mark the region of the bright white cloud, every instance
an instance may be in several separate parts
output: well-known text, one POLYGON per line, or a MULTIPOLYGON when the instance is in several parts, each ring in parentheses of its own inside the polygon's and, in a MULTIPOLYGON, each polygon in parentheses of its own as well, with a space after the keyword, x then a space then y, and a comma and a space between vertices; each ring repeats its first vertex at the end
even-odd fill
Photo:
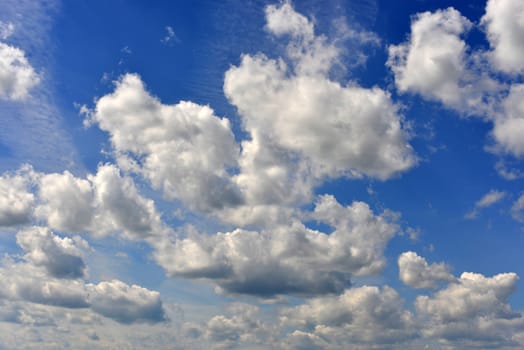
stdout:
POLYGON ((524 62, 521 57, 524 57, 524 4, 522 1, 508 0, 488 0, 486 7, 486 12, 480 21, 484 26, 491 46, 493 50, 491 53, 494 66, 499 70, 508 73, 524 73, 524 62))
POLYGON ((395 76, 395 83, 399 91, 419 93, 426 98, 439 101, 445 105, 451 107, 467 114, 484 113, 483 109, 486 104, 482 99, 482 94, 487 91, 497 89, 497 83, 470 70, 467 63, 471 60, 469 56, 468 48, 461 36, 470 29, 472 25, 470 21, 453 8, 432 12, 418 13, 412 20, 410 37, 408 41, 399 45, 390 45, 389 50, 389 56, 387 64, 392 70, 395 76))
POLYGON ((23 50, 16 47, 0 42, 0 98, 12 100, 21 100, 27 97, 30 89, 39 83, 40 78, 28 61, 23 50))
POLYGON ((503 111, 495 120, 493 135, 498 144, 504 152, 512 154, 518 157, 524 156, 524 139, 522 136, 524 132, 524 84, 515 84, 512 85, 508 95, 502 103, 503 111))
POLYGON ((425 336, 438 338, 444 343, 457 348, 495 348, 516 345, 512 338, 518 328, 521 332, 524 326, 523 317, 520 313, 512 311, 508 303, 508 299, 515 290, 518 277, 515 273, 499 274, 489 278, 479 274, 464 272, 455 283, 451 283, 447 288, 439 291, 432 296, 418 296, 415 302, 417 313, 427 322, 424 331, 425 336))
POLYGON ((306 349, 338 349, 343 348, 349 344, 355 349, 390 349, 398 343, 404 343, 416 335, 416 325, 412 314, 402 308, 403 301, 395 290, 387 286, 380 288, 372 286, 365 286, 361 287, 348 289, 342 295, 316 298, 308 301, 303 305, 292 308, 286 308, 281 313, 281 320, 283 327, 301 327, 290 333, 287 340, 290 349, 302 348, 300 344, 307 345, 306 349))
POLYGON ((414 288, 429 288, 431 289, 437 287, 438 282, 447 281, 447 282, 454 281, 454 277, 450 272, 450 267, 443 263, 438 263, 428 264, 426 260, 418 255, 414 252, 409 251, 401 254, 398 259, 399 275, 402 282, 414 288))
POLYGON ((211 108, 184 101, 176 105, 165 105, 146 91, 139 75, 127 74, 118 81, 114 92, 99 99, 88 123, 97 123, 101 129, 108 132, 120 166, 125 170, 137 171, 150 180, 154 188, 163 190, 166 197, 181 200, 192 209, 205 211, 239 203, 241 199, 229 179, 227 167, 234 166, 238 155, 238 150, 228 119, 215 117, 211 108))
POLYGON ((306 295, 341 292, 349 284, 351 275, 372 275, 380 272, 385 267, 384 249, 387 243, 399 229, 395 221, 396 217, 387 212, 376 216, 365 203, 356 202, 346 207, 342 206, 331 196, 324 196, 319 199, 313 214, 314 218, 335 228, 330 234, 309 229, 299 222, 286 226, 279 226, 259 232, 238 229, 234 231, 209 236, 197 233, 189 233, 185 237, 157 243, 156 259, 166 270, 169 274, 211 280, 225 292, 237 294, 250 294, 267 297, 284 294, 306 295))
POLYGON ((485 208, 489 207, 501 201, 506 196, 506 192, 495 190, 491 190, 482 197, 482 198, 475 202, 473 210, 465 215, 466 218, 471 219, 476 218, 481 210, 485 208))
POLYGON ((89 232, 97 236, 103 236, 115 232, 122 232, 126 238, 135 239, 144 239, 161 233, 166 229, 161 220, 160 215, 156 210, 153 201, 145 198, 140 195, 132 179, 127 176, 121 176, 119 169, 113 165, 107 164, 99 166, 96 175, 88 175, 86 179, 77 178, 67 171, 63 173, 40 174, 39 178, 38 205, 36 209, 37 216, 45 220, 50 227, 59 230, 71 232, 89 232))

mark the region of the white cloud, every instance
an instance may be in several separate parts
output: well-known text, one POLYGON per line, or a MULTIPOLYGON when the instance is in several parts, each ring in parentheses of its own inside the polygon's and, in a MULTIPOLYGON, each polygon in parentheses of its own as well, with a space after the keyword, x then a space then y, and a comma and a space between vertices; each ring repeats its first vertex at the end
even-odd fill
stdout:
POLYGON ((444 281, 450 282, 455 280, 454 276, 450 273, 450 267, 443 263, 438 263, 428 264, 426 260, 418 255, 414 252, 409 251, 401 254, 398 259, 399 275, 402 282, 414 288, 429 288, 431 289, 437 287, 438 283, 444 281))
POLYGON ((0 177, 0 226, 14 226, 28 223, 31 218, 35 199, 33 194, 30 191, 32 169, 29 167, 23 167, 18 172, 13 174, 5 173, 0 177))
POLYGON ((389 56, 387 64, 392 70, 395 76, 395 84, 400 92, 412 92, 421 94, 425 98, 438 101, 463 113, 484 115, 490 109, 485 100, 486 93, 498 91, 499 87, 497 83, 480 72, 474 70, 470 67, 476 57, 469 54, 469 48, 461 36, 470 29, 472 25, 470 21, 453 8, 442 10, 420 13, 415 16, 412 21, 409 41, 398 45, 390 45, 389 50, 389 56))
POLYGON ((334 231, 328 234, 306 228, 303 224, 298 222, 285 226, 279 226, 257 232, 238 229, 231 232, 208 235, 190 232, 184 238, 173 237, 171 241, 160 241, 156 243, 156 258, 159 264, 164 267, 169 274, 211 280, 224 292, 238 294, 250 294, 266 297, 286 294, 309 295, 341 292, 349 284, 351 275, 371 275, 379 273, 385 267, 384 249, 387 243, 399 229, 396 223, 397 218, 386 212, 376 216, 365 203, 356 202, 346 207, 341 205, 331 196, 321 196, 312 217, 333 227, 334 231))
POLYGON ((495 190, 491 190, 482 197, 482 198, 475 202, 473 210, 465 215, 465 218, 470 219, 476 218, 481 210, 485 208, 489 207, 501 201, 506 196, 506 192, 495 190))
POLYGON ((284 328, 297 327, 301 328, 290 332, 287 341, 291 349, 302 348, 300 344, 305 345, 304 349, 338 349, 343 348, 350 344, 355 349, 390 349, 397 343, 403 343, 408 341, 416 335, 417 328, 412 314, 402 308, 403 301, 395 290, 387 286, 380 288, 372 286, 365 286, 361 287, 348 289, 342 295, 316 298, 308 301, 303 305, 284 309, 281 313, 281 323, 284 328))
POLYGON ((36 266, 40 266, 44 267, 50 276, 60 278, 81 278, 86 276, 86 267, 82 257, 85 250, 89 249, 88 243, 79 237, 70 238, 66 237, 62 238, 52 233, 50 229, 42 227, 32 227, 18 232, 16 236, 18 245, 26 252, 23 258, 36 266))
POLYGON ((464 272, 455 283, 451 283, 447 288, 439 291, 432 296, 419 296, 414 303, 418 314, 425 322, 424 336, 437 338, 442 342, 454 348, 497 348, 505 346, 515 346, 515 340, 511 339, 518 329, 521 333, 524 328, 523 315, 512 310, 508 303, 508 299, 515 290, 518 277, 515 273, 498 274, 492 277, 486 277, 480 274, 464 272))
POLYGON ((504 152, 512 154, 518 157, 524 156, 524 139, 522 136, 524 132, 524 84, 515 84, 511 86, 508 96, 502 102, 503 113, 497 116, 494 126, 493 135, 498 144, 504 152))
POLYGON ((524 3, 520 1, 508 0, 488 0, 486 7, 486 12, 480 21, 484 26, 491 46, 493 50, 491 54, 494 65, 498 70, 508 73, 524 73, 524 63, 522 59, 524 55, 524 22, 522 19, 524 16, 524 3))
POLYGON ((16 47, 0 42, 0 98, 12 100, 22 100, 27 97, 30 89, 39 83, 40 78, 28 61, 23 50, 16 47))
POLYGON ((140 195, 132 179, 127 176, 121 176, 119 169, 112 164, 100 165, 95 175, 88 175, 86 179, 78 178, 66 171, 61 174, 55 173, 39 175, 38 205, 35 210, 38 217, 44 219, 51 228, 63 231, 74 232, 89 232, 97 236, 102 236, 121 231, 127 239, 143 239, 160 234, 166 229, 161 220, 160 215, 156 210, 153 201, 145 198, 140 195))
POLYGON ((241 199, 229 179, 228 167, 234 166, 238 155, 238 150, 228 119, 216 117, 211 108, 184 101, 174 105, 165 105, 148 93, 138 75, 127 74, 118 81, 114 92, 99 99, 88 123, 96 122, 101 129, 108 132, 120 166, 125 170, 131 170, 139 172, 151 181, 154 188, 163 190, 165 196, 171 199, 179 199, 192 209, 207 211, 238 203, 241 199))

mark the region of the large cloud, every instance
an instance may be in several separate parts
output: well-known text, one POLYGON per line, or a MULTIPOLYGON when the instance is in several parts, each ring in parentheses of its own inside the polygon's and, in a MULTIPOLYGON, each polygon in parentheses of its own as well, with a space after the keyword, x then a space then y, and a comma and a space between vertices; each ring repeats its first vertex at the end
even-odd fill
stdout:
POLYGON ((156 259, 166 270, 169 274, 195 278, 210 279, 226 292, 258 295, 264 297, 270 297, 281 294, 292 294, 305 295, 341 292, 350 282, 350 275, 370 275, 379 273, 385 265, 384 248, 388 241, 399 229, 395 221, 396 217, 386 213, 375 215, 365 203, 356 202, 346 207, 342 206, 331 196, 324 196, 319 199, 313 214, 314 218, 336 228, 329 234, 306 228, 302 223, 296 222, 291 225, 276 227, 259 232, 238 229, 234 231, 210 236, 196 233, 189 234, 185 237, 157 243, 156 259))
POLYGON ((352 349, 390 349, 397 343, 403 343, 408 341, 416 335, 416 328, 413 315, 402 308, 402 300, 396 291, 387 286, 380 288, 372 286, 365 286, 349 289, 339 296, 324 297, 313 299, 300 306, 284 309, 281 313, 281 321, 284 327, 298 327, 300 328, 290 333, 287 340, 289 348, 322 349, 339 349, 351 344, 352 349))
POLYGON ((161 189, 168 198, 181 200, 192 209, 207 211, 238 203, 241 199, 229 179, 227 167, 234 166, 238 155, 238 150, 228 119, 216 117, 211 108, 184 101, 174 105, 165 105, 147 92, 139 76, 134 74, 127 74, 118 81, 114 92, 104 96, 97 101, 95 109, 91 114, 91 122, 96 122, 101 129, 108 132, 121 167, 139 172, 149 179, 155 188, 161 189))
POLYGON ((428 264, 426 260, 415 253, 415 252, 403 252, 398 258, 399 274, 400 279, 406 284, 415 288, 433 288, 437 287, 437 283, 443 281, 454 281, 454 277, 450 272, 450 267, 443 263, 428 264))
POLYGON ((270 6, 266 12, 268 30, 275 35, 289 34, 288 56, 293 64, 289 68, 283 59, 271 59, 261 54, 253 55, 244 55, 239 66, 230 68, 225 74, 224 91, 231 103, 237 107, 246 129, 257 138, 266 140, 268 147, 279 147, 307 161, 315 177, 349 175, 365 175, 385 179, 410 168, 416 162, 407 140, 407 136, 401 125, 401 120, 396 107, 385 92, 377 88, 365 89, 354 83, 344 86, 328 78, 328 73, 337 57, 337 50, 322 36, 314 36, 312 24, 304 17, 296 13, 287 2, 278 7, 270 6))
POLYGON ((456 282, 452 283, 446 288, 437 292, 432 296, 418 296, 415 302, 417 312, 425 321, 424 336, 434 337, 451 346, 461 348, 494 348, 516 345, 513 335, 524 329, 524 319, 522 314, 511 310, 508 300, 510 296, 515 290, 518 277, 515 273, 498 274, 492 277, 486 277, 480 274, 464 272, 456 282))
POLYGON ((491 54, 494 65, 498 70, 509 73, 524 73, 524 63, 522 59, 524 55, 524 21, 522 21, 524 14, 524 3, 521 1, 507 0, 488 0, 486 7, 486 12, 480 22, 484 24, 490 44, 493 50, 491 54))
POLYGON ((1 42, 0 43, 0 99, 21 100, 27 97, 30 89, 34 86, 39 83, 40 78, 28 61, 25 55, 25 52, 20 49, 1 42))
POLYGON ((490 92, 496 92, 499 88, 497 83, 472 67, 474 59, 470 55, 469 48, 461 36, 473 26, 470 21, 453 8, 443 10, 420 13, 413 18, 411 28, 411 33, 408 41, 399 45, 390 45, 389 50, 389 56, 387 64, 392 70, 395 76, 395 83, 399 91, 417 93, 428 99, 438 101, 465 114, 479 114, 483 115, 490 110, 490 103, 487 98, 490 92))

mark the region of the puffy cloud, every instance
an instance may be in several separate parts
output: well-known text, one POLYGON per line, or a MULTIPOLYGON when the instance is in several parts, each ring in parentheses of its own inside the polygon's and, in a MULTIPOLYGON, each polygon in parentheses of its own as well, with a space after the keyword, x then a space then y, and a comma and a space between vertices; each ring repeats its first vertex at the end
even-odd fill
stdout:
POLYGON ((316 177, 348 175, 365 175, 385 179, 414 165, 415 159, 411 148, 407 142, 407 135, 401 126, 401 119, 388 94, 378 88, 364 89, 354 83, 344 86, 328 78, 327 74, 338 54, 335 48, 322 37, 314 36, 312 25, 306 18, 295 12, 287 2, 278 7, 270 6, 266 9, 267 28, 276 35, 290 34, 288 53, 293 65, 289 68, 282 59, 275 60, 260 54, 254 56, 244 55, 239 66, 230 68, 225 74, 224 91, 230 102, 238 108, 246 130, 257 138, 264 139, 269 147, 276 147, 287 151, 292 159, 298 157, 305 159, 316 177))
POLYGON ((0 226, 13 226, 28 223, 31 218, 35 199, 33 193, 30 192, 31 179, 32 169, 29 167, 23 167, 17 173, 13 174, 6 173, 0 176, 0 226))
POLYGON ((39 191, 38 195, 41 203, 36 209, 36 215, 47 220, 48 225, 53 228, 63 231, 77 232, 86 230, 90 225, 94 214, 93 199, 93 191, 90 181, 74 177, 70 172, 66 171, 62 174, 58 173, 46 174, 41 177, 39 181, 39 191))
POLYGON ((102 315, 113 319, 121 323, 148 322, 154 323, 158 322, 165 321, 165 315, 159 293, 136 285, 129 285, 117 280, 99 282, 97 285, 87 284, 88 298, 92 310, 102 315))
POLYGON ((497 116, 494 127, 493 134, 495 140, 502 149, 504 151, 519 157, 524 156, 524 142, 522 135, 524 132, 524 84, 515 84, 511 86, 508 96, 502 101, 503 113, 497 116))
POLYGON ((413 315, 402 308, 402 300, 396 291, 387 286, 380 288, 372 286, 365 286, 349 289, 339 296, 320 297, 308 301, 303 305, 285 309, 281 313, 281 320, 283 327, 302 327, 290 333, 287 340, 291 349, 339 349, 350 344, 356 349, 390 349, 397 343, 406 342, 415 336, 416 330, 413 315))
POLYGON ((50 229, 42 227, 34 227, 17 232, 17 244, 26 252, 23 258, 36 266, 40 266, 44 267, 50 276, 60 278, 78 278, 85 277, 86 273, 86 267, 82 257, 82 251, 89 248, 88 243, 79 237, 70 238, 66 237, 62 238, 52 233, 50 229))
POLYGON ((509 73, 520 73, 524 72, 524 62, 521 60, 524 55, 524 22, 522 19, 524 15, 524 5, 521 1, 505 0, 488 0, 486 7, 486 12, 480 21, 484 26, 491 46, 493 50, 491 54, 494 65, 498 70, 509 73))
POLYGON ((152 200, 141 197, 132 179, 127 176, 121 176, 118 168, 113 165, 107 164, 99 166, 96 175, 88 175, 86 179, 78 178, 66 171, 64 173, 40 174, 38 198, 39 204, 36 208, 36 213, 38 217, 45 219, 50 227, 59 230, 71 232, 90 232, 96 235, 101 236, 117 231, 122 231, 125 237, 133 239, 147 238, 162 233, 165 228, 156 209, 152 200))
POLYGON ((491 190, 486 194, 474 204, 474 209, 470 212, 465 215, 466 218, 470 219, 477 218, 478 214, 481 209, 489 207, 497 203, 502 200, 506 196, 506 192, 495 190, 491 190))
POLYGON ((419 93, 426 98, 439 101, 445 105, 469 114, 484 113, 485 104, 481 96, 487 91, 497 89, 497 84, 492 80, 472 71, 468 67, 469 62, 472 58, 467 53, 468 48, 461 36, 473 26, 470 21, 453 8, 432 12, 418 13, 413 19, 411 26, 411 34, 408 42, 390 46, 387 64, 392 70, 395 76, 395 83, 399 91, 419 93))
POLYGON ((454 281, 454 277, 450 272, 450 267, 443 263, 428 264, 426 260, 415 253, 415 252, 403 252, 398 258, 399 276, 403 283, 415 288, 433 288, 437 287, 437 282, 442 281, 454 281))
POLYGON ((116 84, 115 91, 99 99, 87 122, 96 122, 101 129, 108 132, 120 166, 127 170, 138 171, 151 181, 155 189, 161 189, 168 198, 181 200, 191 208, 205 211, 239 203, 241 199, 229 179, 227 167, 234 166, 238 155, 238 150, 228 119, 216 117, 211 108, 184 101, 174 105, 165 105, 147 92, 139 76, 134 74, 126 74, 116 84))
POLYGON ((383 253, 386 244, 397 231, 396 217, 386 212, 376 216, 365 203, 356 202, 346 207, 342 206, 331 196, 321 196, 313 214, 314 218, 333 226, 335 230, 329 234, 309 229, 299 222, 286 226, 280 226, 258 232, 239 229, 210 236, 191 232, 183 238, 174 238, 170 241, 161 241, 157 243, 155 256, 160 265, 164 267, 169 274, 195 278, 202 278, 212 280, 224 291, 230 293, 249 294, 267 297, 283 294, 309 295, 341 292, 350 282, 350 275, 369 275, 379 273, 386 263, 383 253))
MULTIPOLYGON (((28 61, 23 50, 16 47, 10 46, 0 41, 0 98, 12 100, 21 100, 26 98, 30 89, 39 83, 40 78, 28 61)), ((5 35, 6 28, 2 27, 2 34, 5 35)))
POLYGON ((518 277, 515 273, 509 273, 499 274, 492 277, 486 277, 480 274, 464 272, 455 283, 451 283, 447 288, 439 291, 432 296, 419 296, 414 303, 418 314, 425 322, 424 336, 437 338, 444 343, 461 348, 496 348, 505 346, 516 345, 513 336, 518 329, 523 330, 524 319, 522 314, 511 310, 507 300, 515 290, 518 277))

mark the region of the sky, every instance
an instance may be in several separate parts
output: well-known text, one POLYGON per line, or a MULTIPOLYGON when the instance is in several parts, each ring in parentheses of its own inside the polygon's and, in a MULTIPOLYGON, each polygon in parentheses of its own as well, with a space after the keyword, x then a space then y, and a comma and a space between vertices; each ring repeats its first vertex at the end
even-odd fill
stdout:
POLYGON ((524 2, 517 0, 427 0, 227 1, 53 0, 5 0, 0 3, 0 323, 0 349, 414 349, 524 349, 524 260, 524 2))

